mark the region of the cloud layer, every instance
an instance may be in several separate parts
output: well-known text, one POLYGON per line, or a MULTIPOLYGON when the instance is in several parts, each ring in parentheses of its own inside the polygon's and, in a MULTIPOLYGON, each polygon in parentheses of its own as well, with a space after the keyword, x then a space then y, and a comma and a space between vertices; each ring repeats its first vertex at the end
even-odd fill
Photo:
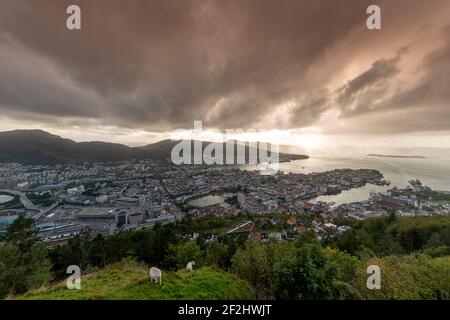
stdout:
POLYGON ((205 127, 224 128, 260 128, 293 129, 317 127, 324 133, 368 133, 372 134, 401 133, 450 129, 450 2, 446 0, 414 1, 375 1, 382 7, 382 30, 370 31, 365 27, 366 9, 374 1, 244 0, 185 0, 181 1, 155 0, 101 0, 91 1, 41 0, 37 6, 26 0, 2 0, 0 4, 0 111, 3 117, 14 120, 83 127, 89 124, 161 132, 182 128, 192 128, 193 120, 203 120, 205 127), (65 7, 76 2, 82 9, 82 31, 68 31, 65 27, 65 7), (332 122, 326 116, 333 113, 332 122))

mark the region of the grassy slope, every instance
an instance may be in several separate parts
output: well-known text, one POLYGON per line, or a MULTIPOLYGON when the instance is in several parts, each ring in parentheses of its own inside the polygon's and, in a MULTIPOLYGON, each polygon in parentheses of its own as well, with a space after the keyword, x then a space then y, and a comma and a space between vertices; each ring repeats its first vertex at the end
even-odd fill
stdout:
POLYGON ((192 274, 183 270, 173 273, 163 273, 162 286, 150 282, 148 276, 148 268, 140 267, 122 263, 110 267, 82 278, 82 290, 68 290, 64 283, 30 292, 18 299, 45 300, 74 300, 97 299, 132 300, 144 300, 148 299, 165 300, 186 299, 190 300, 205 299, 248 299, 250 290, 248 285, 244 282, 227 273, 214 270, 213 268, 206 267, 195 270, 192 274))
POLYGON ((397 300, 450 299, 450 256, 436 258, 432 258, 422 255, 412 255, 408 256, 391 256, 380 258, 373 258, 366 262, 365 268, 361 268, 354 281, 354 285, 362 295, 363 299, 392 299, 397 300), (379 265, 381 273, 381 290, 368 290, 366 286, 366 282, 369 275, 366 272, 366 267, 370 265, 379 265))
POLYGON ((450 204, 450 199, 446 199, 448 200, 432 200, 433 203, 437 205, 445 205, 450 204))

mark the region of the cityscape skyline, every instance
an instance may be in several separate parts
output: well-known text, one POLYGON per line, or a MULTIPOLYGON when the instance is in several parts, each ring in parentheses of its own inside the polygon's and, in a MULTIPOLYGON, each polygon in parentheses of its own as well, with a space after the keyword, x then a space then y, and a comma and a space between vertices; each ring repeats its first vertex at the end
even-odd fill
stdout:
MULTIPOLYGON (((324 308, 310 301, 347 300, 342 313, 347 316, 350 301, 450 300, 450 0, 368 0, 39 0, 0 0, 0 300, 66 300, 98 300, 121 301, 144 300, 147 310, 177 317, 276 317, 281 311, 304 312, 304 306, 336 316, 343 305, 335 303, 324 308)), ((132 308, 116 308, 128 313, 132 308)))

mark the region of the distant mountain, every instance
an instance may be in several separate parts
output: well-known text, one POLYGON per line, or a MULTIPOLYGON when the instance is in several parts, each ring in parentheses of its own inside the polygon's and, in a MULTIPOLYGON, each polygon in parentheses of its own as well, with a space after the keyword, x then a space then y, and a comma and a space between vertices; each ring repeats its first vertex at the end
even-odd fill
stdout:
MULTIPOLYGON (((360 156, 377 155, 400 155, 403 157, 420 158, 424 157, 429 159, 433 158, 445 160, 450 160, 450 148, 444 147, 408 147, 410 148, 402 147, 376 146, 355 146, 347 145, 345 146, 334 147, 332 146, 328 147, 320 154, 331 156, 339 156, 356 155, 360 156)), ((280 149, 284 152, 287 150, 280 149)))
MULTIPOLYGON (((34 164, 38 165, 47 164, 57 164, 91 162, 112 162, 130 160, 134 159, 139 160, 147 159, 160 160, 170 159, 172 148, 181 141, 167 140, 161 141, 141 147, 130 147, 120 144, 96 141, 92 142, 76 142, 69 139, 65 139, 41 130, 13 130, 15 131, 0 132, 0 162, 15 162, 23 164, 34 164)), ((280 153, 280 160, 285 161, 308 158, 309 156, 280 153)), ((246 154, 248 158, 250 148, 246 145, 246 154)), ((203 149, 208 143, 210 142, 203 142, 203 149)), ((193 146, 193 140, 190 145, 193 146)))

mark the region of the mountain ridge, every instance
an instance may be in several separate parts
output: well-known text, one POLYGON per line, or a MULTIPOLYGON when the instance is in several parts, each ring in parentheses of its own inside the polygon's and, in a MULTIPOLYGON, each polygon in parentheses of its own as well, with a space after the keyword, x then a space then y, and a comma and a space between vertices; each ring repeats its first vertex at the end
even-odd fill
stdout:
MULTIPOLYGON (((156 160, 165 160, 170 158, 172 148, 182 140, 167 139, 143 146, 137 147, 131 147, 123 144, 100 141, 93 141, 77 142, 73 140, 61 137, 39 129, 32 130, 16 130, 0 132, 0 162, 14 162, 28 165, 61 164, 91 162, 114 162, 130 160, 143 160, 147 159, 156 160)), ((284 161, 309 158, 305 155, 289 154, 280 152, 279 157, 284 161)), ((248 156, 250 148, 246 143, 246 155, 248 156)), ((202 149, 210 142, 202 141, 202 149)), ((192 145, 194 140, 190 140, 192 145)))

